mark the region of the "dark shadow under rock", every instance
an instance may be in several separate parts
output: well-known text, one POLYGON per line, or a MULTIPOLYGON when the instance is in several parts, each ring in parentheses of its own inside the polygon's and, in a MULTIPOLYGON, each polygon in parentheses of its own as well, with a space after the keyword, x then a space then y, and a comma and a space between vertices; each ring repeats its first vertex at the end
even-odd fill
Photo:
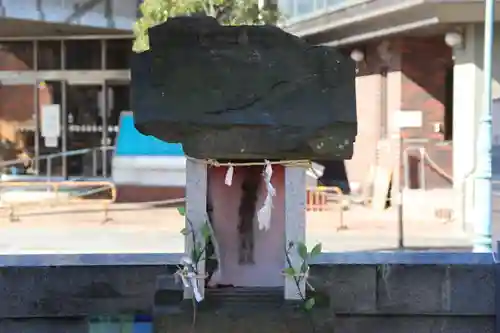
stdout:
MULTIPOLYGON (((263 332, 284 333, 329 333, 334 332, 334 317, 328 309, 313 310, 309 313, 306 313, 295 304, 289 305, 285 303, 282 306, 271 308, 265 305, 259 307, 257 303, 247 301, 246 306, 228 307, 213 309, 205 308, 196 312, 196 319, 194 332, 199 333, 259 333, 263 332)), ((154 333, 189 333, 193 332, 193 319, 194 311, 185 311, 179 314, 165 315, 157 315, 154 319, 154 333)))

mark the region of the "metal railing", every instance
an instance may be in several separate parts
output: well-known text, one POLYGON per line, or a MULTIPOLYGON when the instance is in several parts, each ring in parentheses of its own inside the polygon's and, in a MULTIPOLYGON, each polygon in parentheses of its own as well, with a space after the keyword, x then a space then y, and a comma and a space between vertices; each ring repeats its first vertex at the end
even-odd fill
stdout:
POLYGON ((54 180, 53 169, 55 159, 91 154, 92 158, 92 177, 98 177, 98 154, 107 154, 115 149, 113 146, 102 146, 44 155, 31 159, 24 158, 13 160, 0 162, 0 169, 28 164, 39 166, 41 161, 46 161, 46 170, 45 175, 40 175, 39 169, 35 171, 33 176, 41 178, 33 181, 18 181, 26 176, 16 177, 12 180, 0 182, 0 202, 2 206, 9 209, 9 220, 12 222, 20 220, 16 212, 20 207, 29 207, 45 205, 49 207, 58 206, 65 204, 78 204, 82 203, 91 204, 102 204, 104 213, 104 222, 109 220, 108 215, 109 205, 116 201, 116 189, 114 184, 109 181, 98 181, 86 180, 79 176, 76 180, 54 180), (43 197, 36 195, 10 200, 6 199, 8 191, 15 189, 19 193, 39 190, 50 194, 43 197), (101 199, 83 200, 100 193, 110 191, 110 198, 101 199), (64 190, 68 191, 66 196, 61 194, 64 190))
POLYGON ((403 188, 407 189, 410 182, 411 175, 410 174, 410 160, 412 155, 409 154, 410 151, 417 151, 418 153, 417 164, 418 162, 418 176, 419 180, 418 183, 417 188, 424 190, 426 189, 426 166, 428 166, 442 177, 451 182, 453 182, 453 177, 448 174, 435 162, 432 159, 427 152, 426 148, 422 146, 407 146, 403 151, 403 188))
POLYGON ((339 224, 336 231, 345 230, 349 228, 344 224, 344 211, 347 207, 349 203, 346 203, 346 197, 343 192, 339 187, 334 186, 330 187, 322 186, 318 186, 316 187, 308 187, 306 190, 307 197, 306 201, 306 210, 313 212, 329 211, 333 211, 335 208, 339 210, 339 224))
MULTIPOLYGON (((25 165, 28 163, 32 165, 36 165, 38 169, 40 165, 40 161, 46 161, 46 173, 45 175, 46 181, 51 181, 53 177, 52 171, 53 173, 54 160, 60 158, 64 158, 83 155, 88 154, 92 154, 92 177, 98 177, 98 153, 105 154, 114 151, 115 147, 113 146, 101 146, 99 147, 95 147, 56 153, 38 156, 37 158, 25 159, 27 158, 21 158, 13 160, 5 161, 0 162, 0 170, 5 168, 12 167, 19 165, 25 165)), ((36 175, 40 176, 39 170, 34 170, 36 175)))
POLYGON ((19 221, 19 217, 15 212, 22 207, 45 206, 53 207, 68 204, 103 204, 104 219, 103 222, 106 222, 110 220, 108 216, 109 206, 116 201, 117 193, 114 183, 107 181, 72 181, 52 182, 48 181, 46 182, 0 182, 1 197, 0 201, 3 207, 9 208, 8 218, 12 222, 19 221), (27 198, 15 199, 11 200, 5 199, 6 190, 12 189, 31 190, 44 189, 48 193, 54 195, 47 198, 42 198, 35 196, 27 198), (104 192, 110 190, 110 198, 85 200, 90 196, 104 192), (70 188, 74 191, 65 196, 61 195, 62 190, 70 188), (74 189, 80 189, 75 194, 74 189))

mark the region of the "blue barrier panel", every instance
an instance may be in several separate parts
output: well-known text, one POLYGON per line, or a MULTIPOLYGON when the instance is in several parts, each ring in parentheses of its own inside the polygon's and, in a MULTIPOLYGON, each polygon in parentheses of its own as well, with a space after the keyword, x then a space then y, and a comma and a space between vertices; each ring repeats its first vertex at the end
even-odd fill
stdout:
POLYGON ((107 316, 91 318, 89 322, 89 333, 153 333, 152 316, 143 316, 139 315, 137 316, 119 316, 113 317, 107 316))
POLYGON ((155 138, 155 137, 143 135, 135 128, 133 116, 133 112, 122 112, 120 118, 120 122, 117 140, 116 139, 115 156, 184 156, 182 145, 177 143, 168 143, 155 138))
POLYGON ((135 128, 133 114, 132 112, 122 112, 120 116, 120 125, 113 158, 112 169, 113 180, 116 185, 124 185, 181 188, 185 186, 185 155, 181 144, 177 143, 168 143, 151 136, 143 135, 135 128))

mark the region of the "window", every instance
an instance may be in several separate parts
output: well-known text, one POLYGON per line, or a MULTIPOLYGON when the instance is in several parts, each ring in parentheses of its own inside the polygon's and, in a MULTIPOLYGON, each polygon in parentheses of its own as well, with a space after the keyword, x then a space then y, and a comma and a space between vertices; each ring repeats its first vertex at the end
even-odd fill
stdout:
POLYGON ((38 41, 37 68, 39 70, 62 70, 62 57, 61 55, 62 45, 61 41, 38 41))
POLYGON ((130 60, 132 52, 132 40, 128 39, 120 40, 122 39, 115 40, 111 39, 106 41, 106 69, 118 70, 123 69, 130 69, 130 60))
POLYGON ((65 53, 66 69, 71 70, 98 70, 102 69, 102 65, 101 40, 69 40, 64 42, 66 51, 65 53))
POLYGON ((27 71, 33 70, 34 60, 34 42, 0 42, 0 71, 27 71))

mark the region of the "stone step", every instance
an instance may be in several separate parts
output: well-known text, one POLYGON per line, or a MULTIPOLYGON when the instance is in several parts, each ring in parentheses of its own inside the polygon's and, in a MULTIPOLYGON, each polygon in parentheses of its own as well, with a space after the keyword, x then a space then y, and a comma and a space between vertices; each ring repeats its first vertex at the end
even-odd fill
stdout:
POLYGON ((453 189, 414 190, 405 189, 403 193, 403 200, 404 214, 409 218, 413 217, 418 218, 448 220, 452 219, 454 206, 456 202, 455 195, 453 189))
POLYGON ((257 304, 260 306, 282 306, 284 299, 284 292, 283 288, 263 287, 229 287, 227 288, 206 289, 206 300, 210 303, 218 307, 224 306, 225 307, 229 306, 233 307, 241 305, 248 307, 248 304, 257 304))

